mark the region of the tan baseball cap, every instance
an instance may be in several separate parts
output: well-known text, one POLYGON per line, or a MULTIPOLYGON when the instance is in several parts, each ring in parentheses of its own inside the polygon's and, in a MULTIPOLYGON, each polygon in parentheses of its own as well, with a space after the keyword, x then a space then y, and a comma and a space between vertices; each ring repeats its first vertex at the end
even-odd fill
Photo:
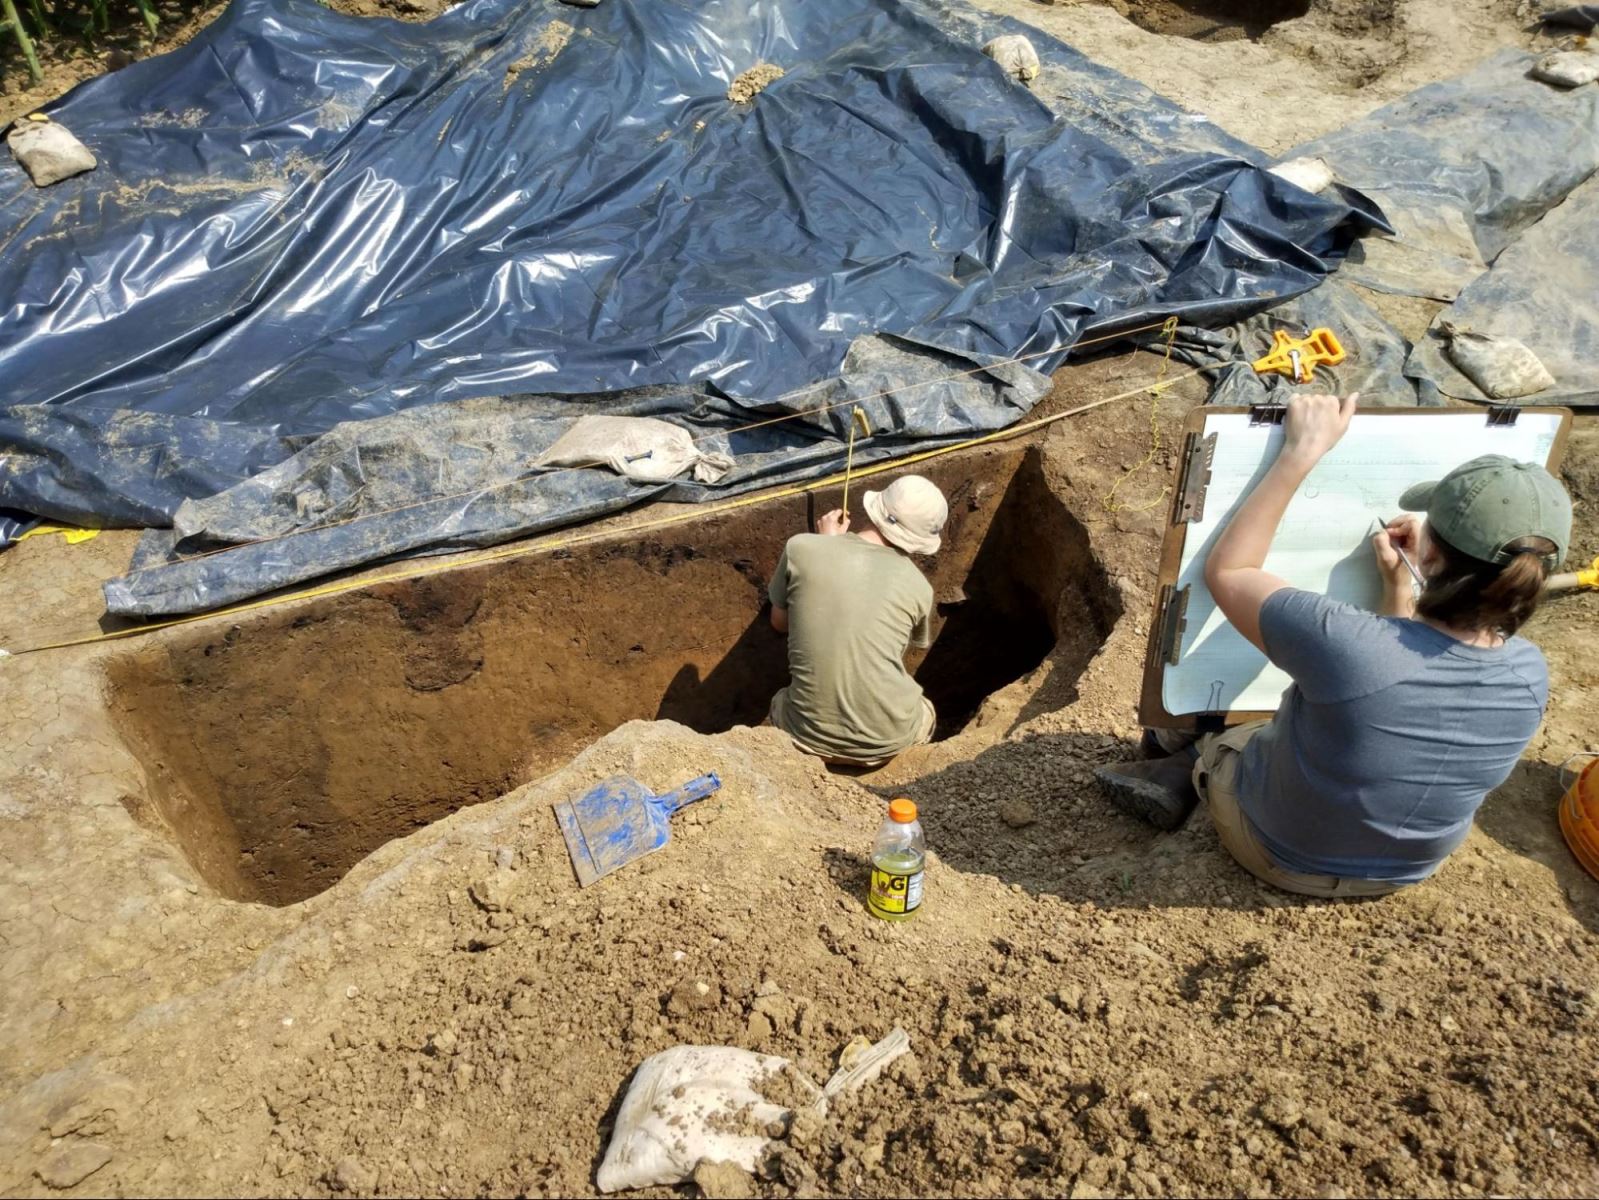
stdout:
POLYGON ((948 516, 948 505, 941 491, 927 478, 917 475, 906 475, 897 479, 882 491, 866 491, 861 502, 867 515, 884 539, 907 553, 929 555, 936 553, 941 546, 941 533, 948 516))

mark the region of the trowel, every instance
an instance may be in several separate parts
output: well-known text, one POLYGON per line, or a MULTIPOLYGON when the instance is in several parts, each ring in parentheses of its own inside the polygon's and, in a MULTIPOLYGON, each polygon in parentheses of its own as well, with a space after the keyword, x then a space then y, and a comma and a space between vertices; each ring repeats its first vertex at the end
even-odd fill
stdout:
POLYGON ((670 817, 676 811, 717 791, 721 782, 714 772, 697 778, 666 794, 655 795, 632 777, 619 775, 608 778, 577 799, 555 803, 554 811, 581 887, 586 887, 620 867, 666 846, 670 839, 670 817))

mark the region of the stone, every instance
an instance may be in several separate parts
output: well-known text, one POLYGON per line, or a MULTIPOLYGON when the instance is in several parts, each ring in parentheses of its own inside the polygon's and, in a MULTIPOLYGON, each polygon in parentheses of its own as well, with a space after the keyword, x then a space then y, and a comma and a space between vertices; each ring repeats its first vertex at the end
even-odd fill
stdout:
POLYGON ((704 1010, 716 1007, 721 1001, 721 990, 719 986, 713 986, 702 981, 685 979, 673 988, 668 1001, 668 1011, 674 1015, 682 1015, 688 1012, 704 1010))
POLYGON ((27 172, 36 186, 45 187, 95 168, 98 160, 66 127, 49 120, 39 121, 25 118, 16 123, 6 140, 16 160, 27 172))
POLYGON ((96 1142, 73 1140, 62 1143, 51 1150, 36 1169, 36 1174, 45 1185, 53 1189, 62 1190, 74 1187, 109 1163, 113 1155, 109 1147, 96 1142))
POLYGON ((1028 801, 1018 798, 1010 798, 1001 802, 998 811, 1001 820, 1009 827, 1015 829, 1025 828, 1037 822, 1036 812, 1028 801))
POLYGON ((330 1186, 336 1191, 358 1193, 371 1193, 375 1188, 377 1180, 376 1172, 356 1158, 346 1156, 336 1164, 328 1180, 330 1186))
POLYGON ((1041 64, 1035 48, 1026 37, 1019 35, 1005 35, 994 39, 982 46, 982 53, 994 60, 1007 73, 1024 82, 1028 82, 1037 77, 1041 70, 1041 64))
POLYGON ((474 902, 481 908, 490 913, 507 910, 510 906, 512 884, 509 875, 503 872, 496 872, 473 882, 469 888, 469 893, 474 902))

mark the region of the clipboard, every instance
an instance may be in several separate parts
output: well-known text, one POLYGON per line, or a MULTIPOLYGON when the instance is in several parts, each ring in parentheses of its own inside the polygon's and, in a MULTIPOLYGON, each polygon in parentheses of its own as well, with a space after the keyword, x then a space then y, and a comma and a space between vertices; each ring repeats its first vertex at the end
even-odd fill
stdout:
MULTIPOLYGON (((1205 732, 1271 716, 1289 679, 1222 618, 1202 580, 1204 555, 1232 513, 1280 452, 1286 406, 1199 407, 1185 421, 1161 555, 1138 714, 1143 726, 1205 732)), ((1497 453, 1559 470, 1574 417, 1568 408, 1503 405, 1487 407, 1384 408, 1358 411, 1345 437, 1312 471, 1286 511, 1265 566, 1294 585, 1374 608, 1382 584, 1368 543, 1376 522, 1399 514, 1398 495, 1409 485, 1437 478, 1478 455, 1497 453)))

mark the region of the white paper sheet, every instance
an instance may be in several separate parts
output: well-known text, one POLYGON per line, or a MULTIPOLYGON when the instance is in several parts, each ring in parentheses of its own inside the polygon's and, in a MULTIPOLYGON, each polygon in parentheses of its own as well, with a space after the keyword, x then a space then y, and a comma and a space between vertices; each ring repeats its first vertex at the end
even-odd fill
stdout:
MULTIPOLYGON (((1414 483, 1438 479, 1458 465, 1483 454, 1496 453, 1520 460, 1547 463, 1562 420, 1559 414, 1522 413, 1514 425, 1489 427, 1485 412, 1417 412, 1399 414, 1359 414, 1338 446, 1318 464, 1289 506, 1264 566, 1299 588, 1321 592, 1374 610, 1382 589, 1369 541, 1375 522, 1397 516, 1399 496, 1414 483)), ((1162 686, 1163 705, 1174 716, 1205 712, 1274 710, 1290 679, 1224 621, 1202 579, 1204 556, 1246 492, 1275 459, 1284 438, 1280 426, 1251 426, 1247 414, 1215 414, 1206 418, 1204 434, 1219 434, 1202 520, 1188 525, 1177 586, 1191 588, 1178 665, 1165 667, 1162 686)))

